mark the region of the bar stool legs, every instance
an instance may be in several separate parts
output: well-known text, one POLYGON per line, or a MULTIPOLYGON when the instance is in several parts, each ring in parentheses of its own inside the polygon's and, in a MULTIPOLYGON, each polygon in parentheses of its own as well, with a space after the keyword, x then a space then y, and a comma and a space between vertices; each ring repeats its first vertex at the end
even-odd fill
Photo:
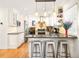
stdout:
POLYGON ((69 45, 67 41, 65 40, 60 40, 59 39, 58 44, 55 44, 58 42, 54 42, 53 40, 48 40, 43 42, 39 41, 32 41, 31 44, 32 44, 31 47, 32 48, 31 51, 31 57, 34 58, 32 57, 37 58, 56 58, 54 57, 59 58, 67 58, 71 57, 70 52, 69 45), (56 46, 57 46, 57 47, 56 48, 56 46))
POLYGON ((36 58, 40 58, 41 56, 41 42, 34 42, 36 41, 32 42, 32 50, 31 55, 32 53, 32 59, 33 57, 36 58))
POLYGON ((48 58, 55 58, 55 43, 50 41, 47 41, 46 44, 46 55, 44 55, 48 58))
POLYGON ((57 52, 57 56, 55 57, 60 58, 67 58, 72 57, 70 55, 68 42, 64 41, 59 41, 58 43, 57 52))

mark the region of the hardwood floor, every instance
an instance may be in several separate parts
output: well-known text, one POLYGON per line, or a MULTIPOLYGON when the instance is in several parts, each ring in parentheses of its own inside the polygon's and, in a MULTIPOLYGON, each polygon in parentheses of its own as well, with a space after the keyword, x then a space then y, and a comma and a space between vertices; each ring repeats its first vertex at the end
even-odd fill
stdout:
POLYGON ((11 49, 5 50, 0 50, 0 58, 28 58, 28 43, 24 43, 22 46, 16 49, 12 49, 14 50, 11 49))

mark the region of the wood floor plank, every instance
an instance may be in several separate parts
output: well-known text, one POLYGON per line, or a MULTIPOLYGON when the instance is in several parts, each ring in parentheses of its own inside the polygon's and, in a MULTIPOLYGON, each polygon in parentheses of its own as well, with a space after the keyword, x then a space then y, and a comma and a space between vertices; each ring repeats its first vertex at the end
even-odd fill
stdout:
POLYGON ((28 58, 28 43, 24 43, 20 48, 14 49, 2 50, 0 50, 0 58, 28 58))

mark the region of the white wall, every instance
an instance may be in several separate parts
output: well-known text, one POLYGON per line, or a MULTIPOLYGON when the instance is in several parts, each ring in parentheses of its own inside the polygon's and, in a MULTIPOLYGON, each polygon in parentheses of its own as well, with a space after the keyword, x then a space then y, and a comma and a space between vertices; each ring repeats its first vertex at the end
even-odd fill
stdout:
POLYGON ((6 49, 8 45, 8 34, 7 36, 8 28, 7 30, 8 26, 7 15, 8 15, 7 10, 8 12, 7 8, 0 8, 0 23, 2 22, 3 24, 2 25, 0 24, 0 49, 6 49))
POLYGON ((13 8, 0 8, 0 23, 2 22, 3 24, 0 24, 0 49, 16 48, 24 42, 24 17, 21 14, 19 14, 19 12, 18 13, 16 9, 13 9, 13 8), (21 26, 18 27, 16 26, 16 20, 20 21, 21 22, 21 26), (13 35, 12 34, 8 35, 8 33, 19 33, 19 34, 16 34, 14 35, 14 34, 13 35), (16 14, 16 16, 13 15, 14 12, 16 14), (12 22, 14 21, 15 23, 12 22), (15 20, 15 21, 14 20, 15 20))
POLYGON ((71 28, 69 29, 69 33, 75 35, 77 35, 77 28, 78 24, 77 19, 78 21, 77 16, 77 12, 78 14, 77 9, 77 5, 74 5, 74 6, 64 11, 64 21, 72 21, 73 22, 71 28))
POLYGON ((77 0, 77 8, 78 6, 77 11, 77 26, 78 24, 77 29, 77 35, 78 39, 74 41, 75 45, 74 43, 75 48, 74 46, 75 55, 74 53, 75 57, 79 58, 79 0, 77 0))
MULTIPOLYGON (((79 9, 79 5, 78 4, 74 4, 73 6, 69 8, 68 6, 69 9, 63 10, 65 11, 64 14, 64 20, 68 20, 73 21, 73 23, 70 29, 69 30, 69 34, 76 35, 78 38, 78 39, 75 39, 74 41, 74 45, 73 43, 74 47, 73 47, 75 52, 74 51, 74 56, 75 58, 79 58, 79 9)), ((64 8, 66 8, 65 6, 64 8)), ((70 44, 71 44, 71 43, 70 42, 70 44)))

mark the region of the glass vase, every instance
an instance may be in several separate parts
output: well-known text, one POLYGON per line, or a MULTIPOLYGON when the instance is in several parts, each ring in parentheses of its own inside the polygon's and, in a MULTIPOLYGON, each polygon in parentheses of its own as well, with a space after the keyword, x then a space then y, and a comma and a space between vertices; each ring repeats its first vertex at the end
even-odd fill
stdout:
POLYGON ((65 30, 65 36, 68 37, 68 30, 65 30))

